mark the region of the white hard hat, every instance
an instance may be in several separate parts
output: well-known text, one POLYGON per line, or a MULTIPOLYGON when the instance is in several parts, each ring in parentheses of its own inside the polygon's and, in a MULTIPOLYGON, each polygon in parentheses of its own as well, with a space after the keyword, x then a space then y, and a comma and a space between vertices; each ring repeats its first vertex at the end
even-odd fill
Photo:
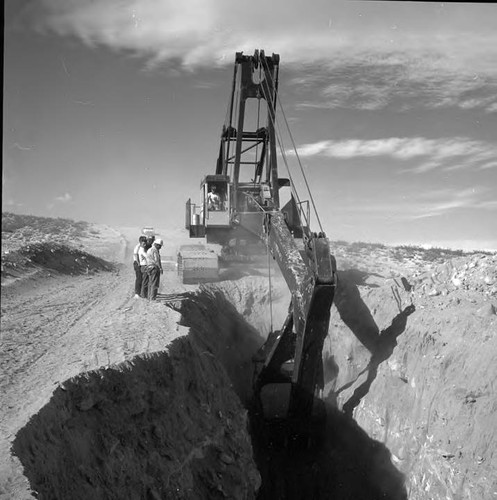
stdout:
POLYGON ((154 244, 158 244, 162 246, 163 244, 163 240, 160 238, 158 238, 154 240, 154 244))

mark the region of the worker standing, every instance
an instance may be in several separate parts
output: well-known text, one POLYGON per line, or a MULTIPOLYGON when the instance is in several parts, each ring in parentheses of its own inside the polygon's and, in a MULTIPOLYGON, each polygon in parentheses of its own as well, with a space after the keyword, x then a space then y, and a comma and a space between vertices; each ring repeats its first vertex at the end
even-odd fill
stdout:
POLYGON ((141 298, 148 298, 149 281, 147 256, 147 252, 150 247, 148 244, 148 240, 145 236, 145 239, 138 251, 138 255, 142 280, 140 295, 141 298))
POLYGON ((139 237, 138 244, 134 247, 133 256, 133 265, 135 273, 135 293, 134 297, 139 298, 141 294, 142 286, 142 271, 140 265, 140 258, 139 254, 140 250, 145 246, 147 240, 145 235, 144 237, 143 235, 139 237))
POLYGON ((149 300, 154 300, 156 299, 160 283, 160 276, 163 272, 160 255, 160 250, 163 244, 163 240, 160 238, 155 239, 151 247, 147 252, 146 256, 147 260, 148 286, 148 296, 149 300))

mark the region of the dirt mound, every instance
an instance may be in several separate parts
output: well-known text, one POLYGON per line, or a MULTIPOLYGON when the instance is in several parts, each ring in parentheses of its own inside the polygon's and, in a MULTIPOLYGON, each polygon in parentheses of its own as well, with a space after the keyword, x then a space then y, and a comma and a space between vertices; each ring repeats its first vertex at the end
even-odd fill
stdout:
POLYGON ((91 224, 83 221, 76 222, 69 219, 41 217, 8 213, 2 213, 2 245, 1 268, 2 284, 8 284, 34 275, 55 273, 70 274, 89 274, 100 271, 113 270, 113 265, 109 262, 122 262, 125 252, 126 242, 123 236, 117 231, 104 225, 91 224))
POLYGON ((77 222, 70 219, 60 218, 41 217, 31 215, 15 214, 7 212, 2 212, 2 232, 9 233, 16 233, 23 236, 27 239, 38 239, 44 235, 54 236, 68 238, 74 238, 82 235, 91 230, 91 224, 84 221, 77 222))
POLYGON ((18 278, 24 275, 39 269, 48 270, 64 274, 76 275, 77 274, 88 274, 100 271, 110 271, 114 269, 114 265, 90 254, 64 245, 46 242, 40 242, 27 245, 16 251, 11 251, 2 255, 2 266, 1 271, 2 281, 6 278, 18 278))
POLYGON ((12 252, 31 244, 38 243, 52 243, 63 244, 71 246, 79 245, 82 239, 94 236, 98 236, 98 231, 93 228, 93 225, 82 221, 76 222, 69 219, 57 218, 40 217, 28 215, 22 215, 2 212, 2 255, 12 252))

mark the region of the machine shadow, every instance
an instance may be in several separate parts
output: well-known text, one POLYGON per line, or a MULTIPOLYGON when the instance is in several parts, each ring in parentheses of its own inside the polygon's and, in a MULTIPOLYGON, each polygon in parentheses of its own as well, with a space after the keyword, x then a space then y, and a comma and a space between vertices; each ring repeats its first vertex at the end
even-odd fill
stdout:
MULTIPOLYGON (((383 276, 377 273, 366 272, 356 269, 349 269, 345 270, 339 271, 338 272, 339 279, 343 279, 342 280, 357 286, 358 285, 365 285, 368 277, 373 276, 377 277, 382 278, 383 276)), ((368 284, 369 287, 376 288, 380 286, 376 284, 368 284)))
MULTIPOLYGON (((392 320, 390 326, 380 332, 369 309, 362 299, 358 287, 364 281, 366 273, 354 270, 338 271, 338 284, 334 302, 342 320, 357 338, 371 353, 371 358, 367 367, 361 374, 367 371, 367 378, 360 386, 356 388, 352 396, 343 404, 343 410, 348 416, 352 416, 353 411, 368 392, 377 375, 379 365, 390 357, 397 343, 397 339, 405 330, 407 323, 407 319, 415 310, 415 306, 410 304, 398 313, 392 320)), ((339 389, 334 395, 334 397, 354 383, 352 382, 339 389)))
POLYGON ((359 404, 362 398, 368 393, 371 386, 377 375, 379 365, 390 357, 397 343, 397 337, 405 331, 408 316, 415 311, 415 306, 411 304, 403 309, 400 313, 393 318, 391 325, 380 333, 376 346, 372 354, 367 370, 368 374, 365 382, 356 388, 352 396, 343 406, 343 410, 345 414, 352 416, 354 410, 359 404))
POLYGON ((356 272, 348 271, 337 271, 338 281, 334 299, 334 303, 342 320, 362 344, 373 354, 379 337, 379 329, 369 309, 362 299, 357 285, 361 283, 366 279, 362 276, 358 284, 356 272))

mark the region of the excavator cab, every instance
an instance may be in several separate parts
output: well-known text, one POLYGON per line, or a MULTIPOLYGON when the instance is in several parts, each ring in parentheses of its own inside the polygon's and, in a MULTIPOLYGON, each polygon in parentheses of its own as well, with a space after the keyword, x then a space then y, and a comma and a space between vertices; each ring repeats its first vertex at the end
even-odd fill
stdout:
POLYGON ((203 221, 206 228, 230 228, 230 198, 231 190, 228 176, 222 175, 208 175, 203 180, 201 184, 201 201, 203 208, 203 221))
POLYGON ((199 204, 193 204, 189 198, 186 204, 186 222, 185 226, 189 231, 191 238, 202 238, 206 237, 209 241, 209 235, 213 230, 218 231, 225 231, 230 229, 231 195, 231 189, 229 176, 225 175, 208 175, 201 181, 200 192, 200 200, 199 204))

